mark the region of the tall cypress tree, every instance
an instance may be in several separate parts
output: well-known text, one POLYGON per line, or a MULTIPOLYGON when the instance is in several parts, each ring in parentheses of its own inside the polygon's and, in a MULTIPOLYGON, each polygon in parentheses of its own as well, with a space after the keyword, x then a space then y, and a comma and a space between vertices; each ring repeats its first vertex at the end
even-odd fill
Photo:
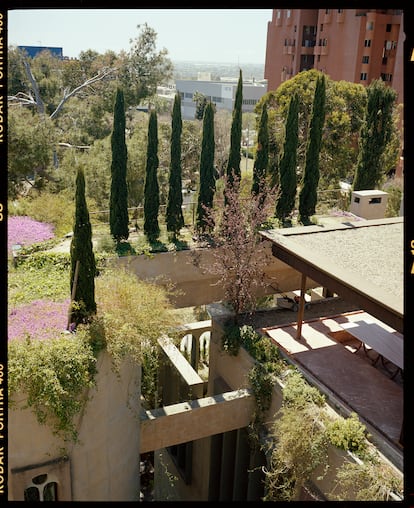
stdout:
POLYGON ((178 92, 175 96, 172 117, 172 127, 170 153, 170 163, 169 189, 166 213, 166 222, 167 230, 176 236, 184 225, 184 220, 182 210, 182 205, 183 201, 182 194, 181 141, 182 126, 181 109, 181 98, 178 92))
POLYGON ((269 131, 268 158, 268 171, 270 178, 270 186, 275 189, 279 184, 279 150, 275 132, 269 131))
POLYGON ((280 163, 280 186, 276 206, 276 210, 275 215, 283 224, 285 220, 294 209, 297 186, 296 168, 297 162, 298 132, 298 112, 299 106, 298 95, 294 94, 290 100, 285 130, 285 137, 283 154, 280 163))
POLYGON ((112 156, 111 171, 110 218, 110 230, 111 234, 116 241, 127 240, 129 235, 128 219, 128 194, 126 177, 127 169, 127 148, 125 138, 125 116, 124 95, 122 90, 117 88, 116 99, 114 109, 114 124, 111 139, 112 156))
POLYGON ((202 143, 200 159, 200 178, 197 211, 196 226, 200 233, 205 233, 212 225, 208 223, 208 213, 206 209, 211 209, 213 205, 213 201, 215 189, 215 175, 214 160, 215 150, 214 127, 214 111, 212 103, 210 101, 205 108, 203 123, 203 128, 202 143))
POLYGON ((361 129, 359 144, 359 151, 356 171, 352 189, 356 191, 375 189, 380 183, 383 176, 383 172, 382 157, 384 153, 386 145, 391 138, 393 125, 392 120, 392 114, 397 92, 390 87, 386 85, 380 80, 374 80, 367 88, 367 104, 364 122, 361 129))
POLYGON ((156 111, 152 110, 149 117, 148 132, 147 157, 146 162, 146 175, 144 189, 144 231, 149 241, 154 241, 159 237, 160 231, 158 220, 158 215, 160 202, 159 193, 159 187, 157 173, 159 164, 158 153, 158 128, 156 111))
POLYGON ((230 147, 229 158, 226 173, 229 184, 233 182, 233 175, 238 177, 240 180, 241 176, 240 162, 241 160, 241 148, 242 126, 242 105, 243 97, 242 90, 243 86, 242 73, 241 68, 239 72, 239 78, 235 98, 235 102, 233 112, 231 131, 230 147))
POLYGON ((265 102, 262 109, 258 134, 256 156, 253 169, 252 193, 256 195, 262 192, 265 181, 268 164, 269 146, 268 120, 267 106, 265 102))
POLYGON ((70 322, 78 324, 87 321, 89 316, 96 312, 95 291, 95 284, 94 280, 96 273, 96 267, 92 241, 92 230, 89 218, 89 214, 85 196, 85 182, 83 169, 79 168, 77 172, 76 182, 75 211, 73 235, 70 247, 71 264, 70 279, 70 285, 72 300, 70 314, 70 322))
POLYGON ((306 225, 310 223, 310 218, 315 212, 317 200, 317 191, 319 180, 319 159, 325 115, 325 103, 326 91, 325 78, 323 75, 318 77, 316 85, 308 140, 302 186, 299 197, 299 221, 306 225))

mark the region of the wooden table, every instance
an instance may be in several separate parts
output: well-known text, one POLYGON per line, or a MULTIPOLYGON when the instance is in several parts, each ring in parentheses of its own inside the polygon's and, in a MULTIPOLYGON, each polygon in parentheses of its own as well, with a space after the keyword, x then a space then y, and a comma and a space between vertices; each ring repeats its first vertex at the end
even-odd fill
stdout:
POLYGON ((361 344, 369 346, 379 354, 382 359, 385 358, 402 370, 404 366, 403 341, 403 335, 395 331, 391 332, 373 321, 359 320, 361 321, 352 321, 339 325, 350 334, 361 342, 361 344))

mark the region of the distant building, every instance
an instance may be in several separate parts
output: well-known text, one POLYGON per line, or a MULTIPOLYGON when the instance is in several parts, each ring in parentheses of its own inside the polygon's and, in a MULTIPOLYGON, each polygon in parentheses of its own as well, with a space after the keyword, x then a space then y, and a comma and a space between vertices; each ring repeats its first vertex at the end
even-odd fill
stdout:
MULTIPOLYGON (((193 100, 193 96, 197 92, 201 93, 214 103, 218 111, 221 109, 232 111, 233 110, 238 81, 238 77, 233 80, 220 81, 182 80, 176 80, 176 88, 181 97, 182 111, 182 115, 183 119, 195 119, 196 104, 193 100)), ((267 91, 267 83, 264 81, 260 82, 252 81, 243 81, 243 97, 242 112, 253 112, 256 104, 267 91)))
POLYGON ((18 46, 18 49, 26 52, 30 58, 33 58, 43 51, 48 51, 54 56, 60 59, 64 59, 63 54, 63 48, 61 47, 34 46, 25 46, 21 45, 23 46, 18 46))
MULTIPOLYGON (((404 80, 403 69, 404 37, 403 9, 273 9, 272 19, 268 24, 264 77, 268 80, 268 91, 276 90, 279 85, 303 71, 314 69, 323 72, 336 82, 342 80, 368 86, 373 80, 380 79, 395 90, 397 94, 397 103, 404 104, 403 85, 404 80)), ((401 177, 403 173, 403 160, 401 151, 401 158, 395 173, 396 177, 401 177)))
POLYGON ((316 69, 325 73, 335 81, 343 80, 368 86, 373 80, 380 78, 387 84, 395 89, 398 94, 398 102, 403 103, 403 11, 399 9, 273 9, 272 20, 268 23, 265 68, 264 76, 268 81, 268 90, 276 90, 280 84, 304 70, 316 69))

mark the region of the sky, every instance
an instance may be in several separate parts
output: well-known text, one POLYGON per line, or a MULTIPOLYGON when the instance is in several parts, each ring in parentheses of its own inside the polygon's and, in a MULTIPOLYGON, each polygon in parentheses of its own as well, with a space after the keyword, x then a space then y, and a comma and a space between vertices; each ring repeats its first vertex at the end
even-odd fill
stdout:
POLYGON ((63 55, 75 59, 80 52, 90 49, 103 53, 108 50, 118 51, 130 49, 130 41, 139 35, 138 25, 146 23, 157 32, 157 50, 167 49, 169 58, 173 61, 191 61, 240 64, 252 63, 265 64, 267 25, 272 17, 272 9, 160 9, 38 9, 8 10, 8 45, 46 46, 63 48, 63 55))

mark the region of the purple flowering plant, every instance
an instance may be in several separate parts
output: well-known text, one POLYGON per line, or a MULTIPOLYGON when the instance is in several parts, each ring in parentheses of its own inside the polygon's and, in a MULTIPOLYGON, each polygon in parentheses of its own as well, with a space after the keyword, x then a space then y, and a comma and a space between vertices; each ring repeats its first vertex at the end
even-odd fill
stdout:
POLYGON ((67 324, 70 299, 64 301, 58 302, 54 302, 47 300, 37 300, 25 305, 21 305, 10 310, 8 318, 8 340, 23 340, 28 334, 31 339, 42 340, 59 337, 66 328, 67 324))
POLYGON ((8 253, 11 253, 13 245, 18 244, 26 246, 54 238, 54 226, 50 224, 37 221, 27 216, 10 216, 7 223, 8 231, 8 253))

